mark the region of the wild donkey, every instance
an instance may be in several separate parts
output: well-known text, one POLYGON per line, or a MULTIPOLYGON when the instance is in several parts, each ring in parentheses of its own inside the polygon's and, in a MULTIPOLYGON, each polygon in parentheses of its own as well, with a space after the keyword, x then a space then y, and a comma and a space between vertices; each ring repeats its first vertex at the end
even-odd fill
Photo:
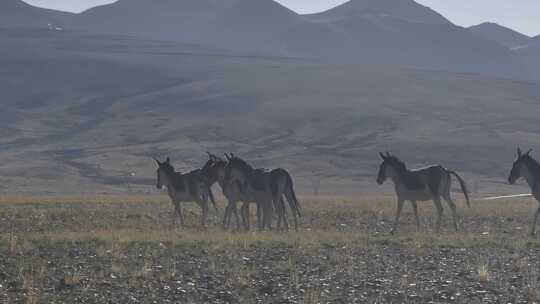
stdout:
POLYGON ((165 162, 161 162, 156 159, 155 160, 158 165, 157 174, 157 182, 156 187, 161 190, 165 185, 167 188, 168 194, 173 204, 182 226, 184 226, 184 218, 182 213, 181 204, 183 202, 195 202, 202 208, 201 225, 205 227, 208 214, 209 204, 208 200, 210 199, 217 213, 217 208, 211 190, 202 178, 201 174, 201 170, 195 170, 185 174, 175 171, 174 167, 170 164, 170 160, 168 157, 165 162))
POLYGON ((301 206, 297 199, 294 189, 293 181, 287 170, 281 168, 270 170, 271 185, 274 205, 278 213, 278 219, 277 228, 281 229, 281 221, 283 220, 286 231, 289 227, 285 203, 283 199, 285 197, 289 204, 294 220, 295 230, 298 230, 298 220, 301 216, 301 206))
MULTIPOLYGON (((517 158, 514 162, 511 171, 509 175, 508 180, 510 184, 515 184, 518 179, 522 177, 524 178, 531 189, 532 194, 535 199, 540 203, 540 165, 530 154, 531 150, 523 154, 519 147, 517 150, 517 158)), ((535 234, 536 224, 538 217, 540 213, 540 205, 535 213, 530 234, 532 236, 535 234)))
MULTIPOLYGON (((223 228, 229 228, 230 222, 231 214, 234 214, 236 219, 237 229, 240 229, 240 222, 236 205, 237 202, 240 201, 239 194, 229 187, 226 187, 224 182, 225 172, 225 168, 228 162, 223 159, 207 152, 209 157, 209 159, 200 171, 207 184, 211 186, 217 182, 221 188, 224 195, 228 199, 228 204, 225 210, 223 222, 223 228)), ((246 226, 245 221, 242 225, 246 226)))
MULTIPOLYGON (((231 154, 227 156, 228 162, 225 168, 225 172, 224 183, 226 188, 230 186, 229 191, 234 191, 239 197, 241 201, 246 202, 255 201, 258 209, 259 230, 272 229, 271 224, 274 212, 274 198, 272 190, 270 173, 262 169, 255 169, 242 159, 231 154)), ((248 210, 244 205, 242 208, 242 215, 247 221, 249 218, 248 210)))
MULTIPOLYGON (((202 170, 204 176, 213 184, 217 180, 229 202, 226 210, 223 225, 226 228, 230 222, 231 214, 235 215, 238 227, 239 220, 237 212, 236 203, 241 200, 248 200, 243 202, 241 209, 242 222, 245 228, 249 230, 249 203, 255 201, 257 197, 251 197, 249 193, 244 193, 243 188, 247 188, 237 181, 227 185, 225 183, 225 172, 228 162, 208 152, 209 160, 202 170)), ((271 171, 267 171, 263 169, 253 169, 258 173, 262 174, 269 179, 273 205, 278 214, 278 229, 280 229, 282 219, 284 222, 285 228, 288 229, 288 224, 286 215, 284 197, 288 201, 294 217, 295 227, 298 230, 298 219, 301 215, 301 208, 295 194, 292 179, 289 174, 285 169, 275 169, 271 171)), ((261 208, 257 208, 258 222, 262 223, 262 215, 261 208)), ((226 155, 227 159, 230 161, 237 157, 232 154, 226 155)))
MULTIPOLYGON (((278 215, 277 229, 281 229, 282 220, 287 231, 289 228, 286 212, 286 207, 283 198, 285 197, 289 203, 294 219, 295 225, 295 229, 298 230, 298 218, 301 217, 301 208, 294 191, 292 179, 286 170, 280 168, 269 171, 265 169, 254 169, 241 159, 231 154, 227 157, 229 162, 226 168, 226 174, 225 179, 227 179, 227 169, 230 169, 233 173, 235 169, 237 174, 236 180, 233 184, 235 189, 238 189, 243 196, 252 197, 258 204, 258 219, 263 228, 267 227, 271 230, 271 224, 274 210, 278 215), (259 192, 264 188, 264 193, 259 192), (271 204, 267 205, 268 199, 271 204), (259 199, 263 200, 261 205, 259 199), (265 214, 271 212, 269 216, 265 214)), ((245 203, 242 207, 242 215, 249 227, 249 218, 248 207, 245 203)))
POLYGON ((421 228, 418 216, 417 201, 422 201, 433 200, 437 210, 437 217, 436 232, 440 231, 441 222, 443 211, 443 207, 441 203, 441 196, 447 202, 451 209, 453 218, 453 223, 456 230, 458 230, 457 221, 456 206, 452 199, 450 194, 451 186, 451 175, 454 175, 458 180, 466 199, 467 204, 470 208, 470 203, 465 183, 461 177, 455 172, 438 165, 415 170, 409 170, 403 162, 396 157, 387 152, 387 154, 379 153, 383 161, 380 166, 377 181, 378 184, 383 184, 388 177, 394 181, 397 198, 397 211, 392 231, 392 234, 396 232, 398 227, 400 215, 405 201, 409 200, 412 205, 416 221, 417 229, 421 228))

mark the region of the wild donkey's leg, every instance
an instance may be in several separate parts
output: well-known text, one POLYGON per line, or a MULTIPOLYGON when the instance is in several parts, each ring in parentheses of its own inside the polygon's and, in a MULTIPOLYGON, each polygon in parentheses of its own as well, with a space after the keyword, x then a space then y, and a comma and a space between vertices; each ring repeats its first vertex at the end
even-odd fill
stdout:
POLYGON ((295 230, 298 231, 298 225, 299 209, 298 211, 299 206, 297 201, 295 199, 292 188, 291 188, 284 192, 285 196, 285 197, 289 203, 289 206, 291 210, 291 212, 293 216, 295 226, 295 230))
POLYGON ((176 226, 176 218, 178 215, 178 213, 176 203, 172 197, 171 198, 171 202, 173 206, 174 210, 171 217, 171 224, 174 229, 176 226))
POLYGON ((177 218, 179 215, 178 209, 175 202, 173 202, 174 211, 173 212, 171 218, 171 224, 174 230, 175 227, 176 229, 177 218))
POLYGON ((399 222, 400 217, 404 203, 404 200, 400 199, 398 199, 397 204, 397 209, 394 223, 393 227, 391 231, 391 234, 394 234, 397 230, 399 222))
POLYGON ((283 217, 279 215, 279 212, 278 214, 276 227, 277 231, 282 231, 281 224, 282 218, 283 217))
POLYGON ((202 227, 206 227, 206 222, 208 215, 209 207, 208 200, 205 200, 201 202, 200 203, 202 209, 201 224, 202 227))
POLYGON ((243 202, 243 206, 242 204, 240 215, 241 215, 243 225, 245 230, 248 231, 250 230, 250 220, 249 203, 247 202, 243 202))
POLYGON ((181 227, 184 227, 184 218, 182 212, 181 203, 179 202, 174 202, 175 210, 180 220, 180 223, 181 227))
POLYGON ((263 221, 263 230, 268 229, 268 230, 272 230, 272 223, 274 208, 272 201, 272 200, 265 199, 263 203, 263 215, 262 213, 263 221))
POLYGON ((217 208, 217 206, 215 202, 215 199, 211 190, 211 187, 205 185, 201 190, 202 192, 203 200, 207 200, 209 205, 212 204, 215 212, 216 218, 220 217, 219 216, 219 212, 217 208))
POLYGON ((261 200, 257 201, 257 219, 258 229, 259 231, 263 231, 266 229, 267 225, 267 218, 269 213, 267 203, 264 201, 261 200))
POLYGON ((439 197, 435 197, 433 200, 436 208, 437 210, 437 217, 436 228, 436 232, 440 232, 441 222, 442 222, 443 208, 439 197))
POLYGON ((230 210, 230 201, 225 208, 224 213, 222 224, 222 228, 225 229, 226 229, 226 226, 230 210))
POLYGON ((238 213, 238 211, 236 207, 236 202, 232 200, 228 199, 228 203, 225 209, 223 221, 222 225, 223 229, 227 229, 231 226, 230 225, 232 214, 234 214, 236 221, 237 230, 240 230, 240 223, 238 213))
POLYGON ((457 216, 456 205, 451 198, 451 197, 449 193, 444 195, 445 202, 446 201, 450 207, 452 214, 454 227, 456 231, 458 231, 457 216))
POLYGON ((264 229, 263 224, 263 209, 258 201, 257 203, 256 201, 256 209, 257 223, 257 227, 259 231, 262 231, 264 229))
POLYGON ((214 208, 215 213, 217 218, 219 218, 219 212, 214 195, 213 196, 212 188, 209 186, 208 185, 206 192, 207 190, 207 195, 214 208))
POLYGON ((540 214, 540 206, 539 206, 534 216, 534 219, 532 225, 531 232, 531 236, 534 236, 535 235, 536 223, 540 214))
MULTIPOLYGON (((280 206, 280 202, 279 200, 274 198, 272 201, 273 201, 274 207, 276 209, 277 213, 277 219, 276 228, 279 232, 280 231, 282 230, 281 226, 283 218, 282 213, 282 207, 280 206)), ((285 227, 285 224, 284 225, 285 227)))
POLYGON ((418 212, 417 202, 413 200, 411 200, 411 204, 413 208, 413 210, 416 222, 417 230, 418 232, 420 229, 420 222, 418 212))
POLYGON ((209 198, 206 191, 205 193, 205 187, 201 187, 199 190, 200 195, 195 197, 196 203, 198 204, 202 211, 201 218, 201 225, 202 227, 206 227, 206 223, 208 215, 209 207, 209 198))
POLYGON ((273 202, 274 208, 276 209, 277 215, 277 230, 280 231, 282 230, 281 226, 282 220, 283 222, 284 230, 288 231, 289 230, 289 226, 287 216, 286 208, 285 203, 282 197, 282 196, 278 197, 274 197, 273 202))
MULTIPOLYGON (((281 208, 281 212, 283 219, 286 232, 287 231, 289 231, 289 226, 287 213, 287 209, 283 196, 280 196, 279 201, 279 205, 282 209, 281 208)), ((295 221, 296 223, 296 219, 295 217, 295 221)), ((297 230, 297 227, 296 228, 297 230)))
POLYGON ((233 202, 229 200, 229 201, 225 209, 224 214, 222 225, 223 229, 227 229, 229 227, 231 214, 232 213, 232 209, 234 202, 233 202))
POLYGON ((291 208, 291 212, 293 216, 294 222, 294 228, 297 232, 298 230, 298 219, 300 216, 300 205, 296 199, 296 195, 294 194, 294 190, 291 185, 284 190, 285 197, 289 203, 289 208, 291 208))
MULTIPOLYGON (((237 203, 235 201, 232 211, 235 217, 236 225, 236 230, 239 231, 241 230, 241 219, 238 213, 237 203)), ((229 226, 230 224, 230 218, 229 219, 229 226)), ((230 215, 228 216, 230 217, 230 215)))

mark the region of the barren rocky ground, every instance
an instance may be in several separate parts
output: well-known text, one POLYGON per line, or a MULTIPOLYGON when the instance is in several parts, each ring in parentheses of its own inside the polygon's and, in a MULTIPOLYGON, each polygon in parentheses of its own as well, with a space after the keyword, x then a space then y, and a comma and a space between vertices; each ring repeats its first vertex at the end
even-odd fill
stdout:
POLYGON ((472 209, 460 208, 460 232, 450 230, 450 220, 446 218, 444 231, 439 234, 433 233, 433 211, 430 203, 421 207, 422 229, 417 232, 409 211, 402 219, 402 229, 395 237, 388 234, 393 212, 393 202, 388 199, 372 199, 358 200, 338 198, 304 199, 304 214, 301 231, 288 233, 223 231, 217 224, 218 218, 214 217, 206 230, 196 225, 199 211, 188 206, 188 228, 172 227, 170 203, 163 197, 95 197, 91 198, 3 198, 0 210, 0 301, 7 303, 531 303, 539 300, 540 241, 526 236, 535 202, 525 200, 514 202, 474 203, 472 209))

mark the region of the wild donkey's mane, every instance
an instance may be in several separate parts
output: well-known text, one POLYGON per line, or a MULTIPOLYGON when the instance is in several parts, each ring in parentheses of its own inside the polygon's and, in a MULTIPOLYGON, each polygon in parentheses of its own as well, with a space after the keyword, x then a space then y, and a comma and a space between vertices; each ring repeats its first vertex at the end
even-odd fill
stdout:
POLYGON ((243 172, 247 174, 251 173, 254 169, 254 168, 245 161, 242 159, 236 156, 232 156, 229 161, 229 164, 233 167, 237 168, 243 172))
POLYGON ((208 153, 209 157, 209 159, 205 164, 201 170, 201 172, 207 177, 211 177, 209 178, 218 180, 218 172, 217 174, 216 169, 219 165, 220 166, 226 167, 227 163, 227 161, 223 159, 212 154, 208 153))
POLYGON ((407 170, 406 164, 397 157, 392 155, 385 157, 385 161, 386 161, 394 168, 400 172, 406 172, 407 170))
POLYGON ((167 162, 168 163, 163 163, 161 166, 161 168, 165 170, 165 172, 169 174, 179 173, 181 172, 176 172, 174 166, 167 162))
POLYGON ((540 163, 529 154, 526 154, 522 156, 523 158, 523 160, 527 166, 527 167, 531 169, 533 174, 537 177, 540 178, 540 163))
POLYGON ((220 157, 216 156, 215 157, 215 158, 213 162, 215 163, 213 164, 227 164, 227 161, 224 159, 220 157))

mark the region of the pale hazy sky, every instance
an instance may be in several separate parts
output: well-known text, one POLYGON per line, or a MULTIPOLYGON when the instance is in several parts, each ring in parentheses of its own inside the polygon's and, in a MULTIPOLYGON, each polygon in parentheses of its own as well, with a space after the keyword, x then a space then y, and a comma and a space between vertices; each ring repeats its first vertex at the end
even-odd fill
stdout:
MULTIPOLYGON (((495 22, 532 36, 540 35, 540 0, 416 0, 422 4, 431 7, 458 25, 467 26, 473 25, 487 21, 495 22)), ((114 2, 113 0, 23 0, 29 3, 43 7, 51 8, 68 11, 79 12, 92 6, 114 2)), ((302 13, 309 13, 322 11, 347 1, 348 0, 276 0, 293 10, 302 13)))

